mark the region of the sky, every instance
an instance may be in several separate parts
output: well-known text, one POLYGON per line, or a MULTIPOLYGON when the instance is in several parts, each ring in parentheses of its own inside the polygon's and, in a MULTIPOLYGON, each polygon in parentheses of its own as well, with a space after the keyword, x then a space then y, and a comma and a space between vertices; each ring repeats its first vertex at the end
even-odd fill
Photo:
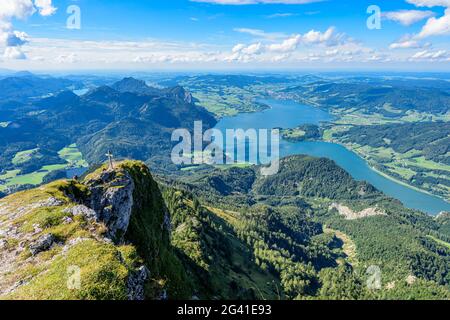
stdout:
POLYGON ((158 0, 0 0, 0 68, 23 70, 138 70, 146 71, 190 70, 340 70, 450 71, 450 0, 158 0))

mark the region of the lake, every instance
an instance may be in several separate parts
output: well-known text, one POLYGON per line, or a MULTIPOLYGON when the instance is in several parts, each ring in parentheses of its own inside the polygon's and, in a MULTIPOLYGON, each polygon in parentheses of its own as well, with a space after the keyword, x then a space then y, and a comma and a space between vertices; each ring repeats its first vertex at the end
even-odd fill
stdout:
MULTIPOLYGON (((282 140, 280 144, 280 155, 285 156, 299 154, 303 154, 318 157, 325 157, 333 160, 353 176, 357 180, 368 182, 387 195, 400 200, 407 208, 416 209, 434 215, 444 211, 450 212, 450 203, 438 197, 413 189, 382 176, 371 168, 366 161, 353 152, 338 144, 322 142, 290 142, 282 140)), ((254 113, 245 113, 232 117, 225 117, 217 124, 216 128, 222 131, 229 129, 270 129, 278 127, 287 128, 295 127, 301 124, 319 124, 320 122, 332 120, 332 116, 323 110, 291 101, 275 100, 264 100, 262 102, 272 107, 262 112, 254 113)))

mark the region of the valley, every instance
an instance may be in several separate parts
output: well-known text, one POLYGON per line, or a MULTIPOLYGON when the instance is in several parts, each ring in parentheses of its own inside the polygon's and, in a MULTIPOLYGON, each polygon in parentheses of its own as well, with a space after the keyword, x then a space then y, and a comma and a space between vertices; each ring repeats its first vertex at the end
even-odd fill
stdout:
MULTIPOLYGON (((353 152, 348 150, 354 150, 349 145, 348 149, 334 142, 310 141, 284 139, 281 143, 281 148, 280 152, 282 156, 304 154, 332 159, 340 166, 349 172, 356 180, 367 181, 385 193, 403 202, 405 206, 435 215, 441 212, 450 210, 450 204, 444 200, 416 189, 411 188, 406 184, 398 183, 393 179, 387 178, 373 170, 370 164, 353 152)), ((287 128, 292 128, 300 124, 308 124, 328 126, 328 121, 334 121, 332 117, 322 110, 296 103, 292 101, 278 100, 264 100, 266 104, 270 105, 271 109, 259 113, 247 114, 222 119, 216 127, 223 131, 228 128, 274 128, 278 127, 287 128)), ((313 141, 322 139, 309 139, 313 141)), ((335 142, 339 142, 336 138, 335 142)))
MULTIPOLYGON (((287 299, 449 299, 449 220, 450 204, 435 195, 446 196, 448 149, 448 123, 444 120, 447 111, 438 106, 446 99, 444 85, 439 82, 438 89, 423 88, 423 95, 436 95, 436 101, 429 101, 430 115, 421 121, 412 121, 412 113, 392 106, 379 107, 377 90, 353 84, 348 88, 339 82, 360 83, 360 79, 334 80, 312 76, 198 76, 152 78, 153 88, 144 80, 127 77, 121 79, 76 77, 81 87, 97 86, 74 93, 69 88, 39 99, 33 95, 27 100, 4 102, 0 108, 0 196, 0 298, 5 299, 287 299), (280 172, 272 176, 262 177, 259 164, 237 163, 230 165, 174 165, 170 159, 172 130, 182 128, 193 131, 194 121, 202 120, 204 129, 282 129, 280 172), (74 263, 90 277, 84 280, 81 290, 69 290, 63 285, 66 267, 74 263), (369 270, 381 271, 381 287, 375 290, 367 286, 369 270), (367 105, 346 91, 375 94, 374 102, 367 105), (347 107, 340 107, 340 100, 326 100, 332 90, 341 90, 347 107), (109 150, 113 153, 114 166, 103 165, 109 150), (373 167, 400 181, 378 174, 373 167), (431 191, 426 194, 408 185, 431 191)), ((386 99, 409 103, 414 112, 427 112, 400 87, 400 93, 382 92, 386 99)))
MULTIPOLYGON (((42 144, 53 143, 48 147, 41 148, 32 158, 42 162, 41 166, 31 161, 26 161, 28 152, 35 153, 37 144, 33 141, 21 140, 29 147, 3 151, 3 170, 0 177, 0 192, 8 193, 42 183, 50 178, 63 177, 62 169, 87 167, 103 161, 105 152, 111 149, 116 156, 147 160, 157 172, 166 172, 186 174, 199 168, 195 166, 178 168, 171 164, 168 155, 171 144, 169 140, 170 127, 176 126, 176 121, 163 111, 161 122, 155 126, 163 130, 154 130, 154 124, 149 126, 148 118, 164 109, 155 109, 146 117, 141 108, 137 117, 131 121, 122 111, 126 104, 113 110, 115 120, 107 110, 108 106, 135 95, 135 104, 145 102, 145 96, 171 95, 171 90, 178 98, 168 104, 178 104, 183 101, 205 107, 220 121, 216 128, 223 130, 230 128, 283 128, 282 155, 305 154, 329 157, 348 170, 357 179, 367 180, 388 194, 397 198, 410 207, 434 214, 450 210, 449 204, 432 196, 408 189, 405 185, 448 199, 448 172, 445 165, 448 130, 445 120, 449 111, 438 107, 440 102, 446 104, 445 83, 436 80, 419 82, 423 87, 420 95, 430 95, 443 92, 428 103, 430 112, 421 107, 414 107, 416 102, 408 96, 408 86, 401 80, 386 80, 373 78, 328 80, 324 78, 311 76, 273 76, 210 75, 206 76, 184 76, 159 81, 150 79, 160 87, 174 85, 172 89, 158 89, 147 86, 145 82, 128 77, 109 86, 79 91, 80 96, 72 95, 67 91, 31 104, 24 104, 28 116, 14 123, 14 115, 4 122, 3 131, 7 133, 17 126, 29 126, 34 129, 33 121, 46 120, 54 116, 42 107, 61 104, 81 108, 96 104, 97 115, 75 118, 82 126, 70 131, 63 127, 46 129, 60 131, 65 142, 48 140, 42 144), (432 151, 410 150, 405 152, 396 140, 399 135, 389 137, 389 129, 408 123, 417 127, 444 124, 436 139, 442 139, 432 151), (81 146, 72 162, 60 156, 60 152, 64 153, 62 142, 67 145, 74 141, 81 146), (371 143, 362 139, 358 130, 369 130, 370 136, 377 137, 387 132, 385 139, 371 143), (321 140, 342 145, 362 157, 368 164, 358 159, 350 160, 356 155, 336 150, 337 146, 320 142, 321 140), (405 111, 393 105, 399 103, 406 103, 413 107, 405 111), (147 139, 139 139, 133 132, 146 132, 147 139), (391 89, 378 90, 373 87, 394 88, 398 86, 399 93, 391 89), (380 105, 378 101, 380 94, 388 100, 380 105), (186 86, 193 95, 188 95, 179 85, 186 86), (146 147, 140 142, 155 141, 146 147), (101 119, 109 119, 110 123, 102 123, 101 119), (293 100, 308 102, 307 106, 293 100), (374 173, 371 168, 377 170, 381 174, 374 173)), ((217 122, 205 114, 209 126, 217 122)), ((68 116, 50 111, 58 118, 68 116)), ((184 122, 188 128, 194 123, 184 122)), ((32 76, 27 74, 27 81, 32 76)), ((77 77, 78 85, 82 82, 77 77)), ((10 110, 5 106, 2 110, 10 110)))
POLYGON ((424 214, 406 209, 365 182, 358 182, 330 160, 303 156, 292 156, 282 159, 280 173, 267 179, 259 176, 257 167, 244 168, 214 169, 177 180, 163 175, 153 175, 142 162, 132 161, 116 162, 114 170, 103 166, 77 180, 62 180, 0 199, 0 262, 0 299, 7 299, 239 299, 410 299, 449 299, 448 246, 450 235, 441 227, 449 221, 443 216, 438 220, 424 214), (83 278, 80 290, 65 287, 65 267, 75 265, 89 277, 83 278), (367 271, 370 266, 377 266, 382 272, 381 289, 366 288, 367 271), (367 212, 373 207, 384 214, 349 217, 343 215, 340 210, 367 212), (339 211, 332 203, 339 203, 339 211))

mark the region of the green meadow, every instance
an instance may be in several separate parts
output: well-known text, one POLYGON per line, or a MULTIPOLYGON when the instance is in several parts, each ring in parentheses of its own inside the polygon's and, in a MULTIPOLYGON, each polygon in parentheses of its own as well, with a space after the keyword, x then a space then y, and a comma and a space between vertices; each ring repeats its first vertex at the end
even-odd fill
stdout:
MULTIPOLYGON (((66 161, 66 164, 47 165, 43 166, 38 170, 27 174, 21 174, 20 170, 11 170, 0 174, 0 191, 4 191, 11 187, 27 185, 38 185, 43 183, 43 180, 46 175, 52 172, 72 168, 87 167, 88 163, 83 158, 82 154, 77 147, 75 143, 64 148, 58 152, 60 158, 66 161)), ((22 164, 32 160, 35 157, 39 157, 39 149, 34 149, 26 150, 16 153, 12 161, 16 165, 22 164)))

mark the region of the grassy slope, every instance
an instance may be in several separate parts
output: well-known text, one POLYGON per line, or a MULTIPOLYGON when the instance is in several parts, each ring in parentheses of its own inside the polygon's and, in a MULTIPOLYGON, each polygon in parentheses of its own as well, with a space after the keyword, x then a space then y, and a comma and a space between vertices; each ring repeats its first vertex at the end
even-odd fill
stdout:
MULTIPOLYGON (((7 247, 3 253, 10 258, 3 267, 13 267, 8 270, 0 269, 0 289, 4 292, 15 284, 24 283, 15 290, 1 298, 10 299, 127 299, 127 279, 140 265, 145 264, 151 271, 151 281, 147 284, 146 291, 147 298, 156 298, 165 288, 171 297, 188 298, 189 289, 182 267, 169 245, 169 234, 161 230, 165 209, 160 193, 147 168, 142 163, 128 161, 119 165, 116 169, 118 175, 125 170, 133 176, 136 185, 134 199, 136 205, 126 237, 131 241, 129 245, 114 245, 103 240, 106 229, 103 224, 87 220, 82 216, 72 216, 64 210, 75 205, 89 194, 88 189, 82 184, 72 181, 60 181, 35 189, 15 194, 0 200, 0 229, 4 231, 14 227, 18 231, 6 238, 7 247), (31 257, 28 247, 35 239, 46 234, 53 234, 58 242, 50 250, 31 257), (81 286, 74 289, 67 285, 71 278, 71 270, 79 270, 81 277, 81 286), (61 204, 50 207, 35 205, 50 198, 60 199, 61 204)), ((95 180, 98 170, 86 178, 95 180)))
POLYGON ((254 262, 254 258, 248 246, 238 238, 234 230, 234 226, 221 216, 221 210, 203 207, 187 192, 167 188, 163 193, 172 216, 172 245, 179 250, 179 254, 184 263, 193 282, 194 291, 199 298, 212 299, 216 298, 229 299, 275 299, 279 297, 275 290, 279 284, 277 279, 272 275, 260 269, 254 262))
MULTIPOLYGON (((0 191, 4 191, 9 187, 27 185, 37 185, 42 184, 44 177, 48 174, 54 171, 62 170, 73 167, 87 167, 88 163, 84 160, 82 155, 75 143, 69 146, 64 148, 58 152, 61 159, 65 160, 67 164, 50 165, 44 166, 37 171, 26 174, 21 174, 19 170, 12 170, 0 175, 0 191)), ((33 160, 33 154, 37 153, 38 149, 34 149, 32 150, 26 150, 17 153, 12 161, 15 164, 19 164, 31 161, 33 160)))
MULTIPOLYGON (((392 299, 401 298, 441 298, 449 296, 448 289, 428 280, 435 276, 438 277, 440 272, 426 271, 422 268, 441 268, 433 263, 448 264, 446 256, 437 256, 434 250, 427 247, 423 242, 424 237, 431 236, 438 239, 448 239, 450 235, 443 232, 433 218, 404 208, 397 202, 367 188, 365 195, 358 193, 361 187, 347 179, 342 172, 334 170, 331 163, 308 157, 297 156, 289 158, 287 165, 282 164, 280 174, 272 178, 256 181, 251 189, 249 197, 274 206, 278 209, 283 209, 283 205, 303 203, 304 207, 311 206, 310 214, 313 219, 328 227, 328 233, 340 239, 342 252, 348 257, 344 260, 351 264, 361 280, 367 279, 366 269, 372 265, 380 266, 382 273, 382 285, 384 290, 366 293, 363 297, 392 299), (385 216, 373 217, 354 220, 346 220, 337 213, 329 208, 332 202, 339 202, 359 211, 371 207, 376 206, 388 214, 385 216), (415 274, 421 274, 425 272, 430 272, 427 279, 418 279, 412 284, 407 284, 405 279, 415 274), (418 256, 431 260, 420 266, 415 265, 418 256), (325 185, 321 183, 320 173, 332 178, 325 185), (309 183, 308 188, 302 188, 301 183, 309 183)), ((190 180, 200 188, 196 193, 209 204, 209 210, 232 225, 238 226, 244 223, 243 216, 235 211, 246 211, 250 209, 246 203, 254 203, 241 193, 220 196, 220 209, 214 208, 218 202, 209 189, 212 176, 218 176, 226 183, 231 180, 226 178, 230 171, 215 171, 209 176, 190 180), (226 207, 235 209, 226 211, 226 207)), ((246 175, 242 172, 233 174, 234 179, 238 179, 246 175)))

